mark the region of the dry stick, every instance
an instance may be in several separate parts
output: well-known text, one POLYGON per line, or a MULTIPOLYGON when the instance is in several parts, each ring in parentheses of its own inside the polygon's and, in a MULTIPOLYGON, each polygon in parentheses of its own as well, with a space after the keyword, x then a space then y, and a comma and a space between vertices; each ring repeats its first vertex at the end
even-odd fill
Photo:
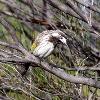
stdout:
POLYGON ((56 23, 56 25, 53 23, 51 19, 52 19, 52 16, 50 12, 51 11, 49 6, 47 0, 43 0, 43 5, 42 10, 43 8, 42 13, 42 19, 46 21, 48 25, 46 25, 46 28, 50 30, 51 29, 57 29, 58 23, 56 23))
POLYGON ((46 20, 48 16, 47 15, 47 11, 48 9, 47 8, 48 4, 47 6, 47 1, 45 0, 43 0, 43 10, 42 19, 45 20, 46 20))
MULTIPOLYGON (((93 52, 94 54, 95 52, 94 53, 95 50, 92 48, 94 51, 93 52)), ((22 47, 22 49, 23 49, 23 48, 22 47)), ((25 53, 25 50, 24 51, 25 53)))
POLYGON ((33 28, 31 24, 32 24, 32 22, 30 18, 29 20, 26 18, 27 17, 19 14, 13 14, 9 12, 5 11, 0 11, 0 14, 2 14, 6 16, 12 17, 17 19, 21 21, 20 22, 26 26, 30 29, 33 30, 33 28))
POLYGON ((74 10, 74 12, 75 12, 87 23, 89 23, 87 17, 86 19, 86 15, 85 17, 79 8, 78 10, 78 8, 72 1, 68 0, 66 0, 66 3, 70 8, 74 10))
MULTIPOLYGON (((89 22, 91 26, 92 14, 92 10, 90 10, 89 13, 90 13, 89 18, 89 22)), ((94 2, 94 0, 92 0, 91 3, 92 6, 94 2)))
MULTIPOLYGON (((64 68, 64 69, 69 70, 84 70, 82 71, 87 70, 94 70, 95 71, 100 70, 100 68, 99 67, 95 68, 94 67, 90 67, 86 68, 88 67, 80 68, 81 67, 77 68, 79 67, 71 68, 66 68, 68 67, 64 68)), ((6 46, 14 49, 18 50, 23 53, 23 50, 19 47, 12 44, 8 44, 4 42, 1 42, 0 40, 0 45, 6 46)), ((17 61, 18 63, 19 61, 20 60, 17 61)), ((4 58, 3 60, 5 61, 4 58)), ((12 59, 11 61, 13 61, 12 59)), ((69 32, 68 31, 68 33, 69 33, 69 32)), ((78 41, 78 38, 77 39, 78 41)), ((94 48, 93 49, 94 51, 94 48)), ((26 52, 25 51, 25 53, 26 53, 26 52)), ((22 61, 20 61, 20 62, 21 62, 22 61)))
MULTIPOLYGON (((55 65, 51 65, 45 62, 41 62, 42 67, 41 65, 40 67, 42 68, 57 76, 60 77, 60 78, 65 80, 68 81, 75 83, 77 83, 89 85, 95 87, 100 88, 100 82, 98 81, 96 81, 92 79, 82 77, 76 76, 71 75, 66 73, 63 69, 57 68, 56 69, 55 65)), ((36 63, 34 64, 40 65, 40 60, 31 54, 29 54, 31 53, 27 54, 27 56, 26 60, 31 62, 32 63, 36 63)), ((13 60, 14 62, 14 59, 13 60)))
MULTIPOLYGON (((19 50, 26 55, 28 54, 28 51, 26 50, 25 49, 20 42, 17 37, 14 29, 11 23, 9 22, 4 18, 3 17, 5 16, 0 16, 0 21, 2 22, 0 22, 6 29, 11 35, 13 40, 14 40, 15 44, 16 45, 13 45, 15 48, 19 50)), ((8 45, 9 45, 9 44, 8 43, 8 45)))
MULTIPOLYGON (((55 75, 64 80, 69 81, 75 83, 77 83, 89 85, 95 87, 100 88, 100 81, 96 81, 92 79, 82 77, 78 76, 74 76, 66 73, 63 69, 57 68, 56 69, 55 65, 51 65, 44 61, 42 62, 41 63, 42 66, 39 66, 42 68, 55 75)), ((32 56, 34 55, 29 55, 32 57, 27 59, 31 61, 32 61, 32 62, 37 64, 38 66, 40 64, 39 59, 35 59, 37 58, 32 56)))
POLYGON ((67 4, 80 16, 83 20, 84 21, 87 23, 88 23, 89 26, 94 28, 96 31, 100 31, 100 24, 98 22, 91 20, 91 26, 89 21, 90 20, 88 20, 77 6, 74 5, 76 4, 72 4, 74 3, 69 0, 67 0, 67 4))
MULTIPOLYGON (((6 16, 13 17, 19 20, 20 20, 21 23, 25 25, 30 29, 32 30, 33 29, 31 24, 33 23, 37 24, 44 25, 49 29, 53 29, 52 28, 50 24, 49 21, 45 20, 32 18, 28 20, 26 20, 26 17, 21 15, 17 14, 16 15, 8 12, 6 11, 7 12, 3 11, 0 11, 0 13, 6 16)), ((62 27, 63 22, 56 22, 55 25, 56 26, 59 28, 67 29, 66 28, 66 27, 64 24, 62 27)), ((90 29, 87 30, 94 33, 95 33, 94 30, 90 29)), ((68 23, 66 23, 67 27, 70 27, 70 24, 68 23)))
MULTIPOLYGON (((96 81, 92 79, 82 77, 78 76, 74 76, 66 73, 63 69, 58 68, 54 67, 56 66, 52 64, 52 65, 44 61, 42 62, 41 60, 41 64, 40 64, 40 60, 31 54, 30 53, 25 56, 27 56, 24 62, 30 62, 34 64, 34 63, 38 65, 41 65, 40 67, 55 75, 64 80, 75 83, 84 84, 99 88, 100 88, 100 82, 98 81, 96 81)), ((19 63, 21 60, 19 62, 17 58, 17 60, 13 59, 9 60, 11 59, 5 59, 6 63, 7 61, 10 62, 8 61, 14 62, 18 61, 19 63)), ((33 65, 32 67, 34 67, 33 65)))
POLYGON ((2 0, 0 2, 4 4, 8 7, 8 9, 11 9, 9 11, 7 14, 6 12, 3 11, 0 11, 1 13, 3 13, 4 15, 9 15, 10 17, 14 17, 18 19, 20 19, 23 24, 26 25, 28 28, 30 28, 31 30, 34 28, 32 26, 30 22, 32 21, 30 19, 33 18, 32 13, 26 13, 26 12, 24 12, 24 10, 19 7, 19 5, 16 4, 14 1, 12 1, 13 3, 10 3, 11 1, 8 0, 7 2, 6 0, 2 0), (10 12, 10 14, 9 13, 10 12), (14 4, 13 3, 14 3, 14 4), (24 14, 24 15, 23 15, 24 14), (27 21, 27 22, 26 22, 27 21))
POLYGON ((14 13, 14 10, 17 14, 20 13, 21 14, 21 13, 24 13, 27 16, 33 17, 32 14, 24 12, 24 10, 20 8, 20 6, 19 5, 17 5, 17 3, 15 1, 12 1, 12 2, 8 0, 0 0, 1 3, 5 4, 7 7, 10 8, 11 12, 13 12, 14 13), (20 12, 21 12, 21 13, 20 12))
POLYGON ((81 19, 79 15, 78 15, 64 4, 61 3, 56 0, 52 1, 54 0, 46 0, 48 1, 48 5, 49 4, 55 8, 56 8, 66 13, 67 14, 71 15, 72 16, 73 16, 78 19, 83 20, 82 17, 81 19))
MULTIPOLYGON (((100 64, 97 65, 90 67, 85 66, 87 67, 83 66, 85 67, 80 66, 76 67, 78 66, 74 66, 73 68, 69 68, 68 66, 64 67, 61 67, 57 65, 53 65, 57 68, 58 68, 69 71, 89 71, 87 70, 95 71, 99 71, 100 70, 100 66, 99 68, 100 64), (97 66, 99 67, 96 67, 97 66)), ((18 64, 24 63, 22 64, 26 63, 33 63, 33 62, 23 58, 24 59, 20 58, 17 58, 13 57, 11 58, 0 58, 0 62, 5 63, 13 63, 17 64, 20 63, 18 64)), ((39 67, 38 65, 37 67, 39 67)), ((31 65, 32 65, 33 64, 31 64, 31 65)))
MULTIPOLYGON (((72 11, 73 10, 67 9, 67 7, 64 4, 60 3, 58 1, 55 0, 56 1, 48 0, 51 5, 61 10, 61 11, 64 11, 66 13, 70 15, 73 16, 81 20, 83 20, 83 21, 87 21, 85 20, 84 16, 81 16, 80 14, 78 15, 75 12, 72 11), (79 15, 80 15, 80 16, 79 15), (80 16, 81 16, 81 17, 80 16)), ((100 24, 98 22, 92 21, 92 26, 95 30, 100 31, 100 24)), ((8 3, 10 3, 4 0, 4 1, 0 1, 6 4, 12 8, 12 5, 8 3)), ((18 10, 23 12, 21 9, 19 9, 18 7, 15 7, 15 5, 13 5, 13 8, 16 8, 18 10)), ((25 12, 24 12, 25 13, 25 12)), ((79 13, 79 12, 78 13, 79 13)), ((32 16, 31 16, 32 17, 32 16)), ((87 22, 86 23, 87 23, 87 22)))
MULTIPOLYGON (((18 19, 20 19, 21 22, 24 23, 25 25, 28 26, 29 28, 31 27, 32 30, 31 21, 32 21, 32 23, 41 24, 42 25, 48 26, 48 29, 50 29, 51 26, 48 20, 35 19, 35 18, 27 19, 27 17, 26 16, 23 16, 20 13, 16 13, 12 15, 12 14, 9 14, 9 13, 3 11, 0 11, 2 13, 6 15, 11 17, 14 17, 18 19), (30 26, 30 27, 29 26, 30 26)), ((55 23, 57 27, 59 27, 59 28, 67 28, 65 26, 61 26, 61 22, 57 22, 57 23, 55 23)), ((17 10, 13 8, 13 10, 17 10)), ((69 24, 66 25, 69 26, 69 24)), ((93 31, 91 30, 91 31, 93 31)), ((15 11, 16 12, 16 11, 15 11)))
MULTIPOLYGON (((76 8, 74 8, 74 6, 72 8, 74 10, 74 12, 67 8, 67 6, 66 5, 59 2, 57 0, 47 0, 50 5, 64 12, 67 14, 68 14, 87 23, 89 25, 87 20, 84 15, 79 12, 80 10, 78 9, 76 10, 76 8), (78 13, 76 14, 76 13, 78 13), (76 11, 75 10, 76 10, 76 11), (80 17, 81 16, 81 17, 80 17)), ((100 24, 97 22, 95 20, 91 22, 93 28, 97 31, 99 32, 100 31, 100 24)), ((72 3, 69 5, 72 6, 72 3)), ((90 27, 90 26, 89 26, 90 27)))
POLYGON ((0 22, 6 29, 10 34, 12 38, 17 45, 19 45, 20 42, 19 41, 17 37, 14 29, 13 28, 13 27, 10 22, 9 22, 5 19, 3 15, 1 15, 0 18, 0 22))
POLYGON ((89 4, 91 5, 87 4, 86 4, 80 0, 76 0, 74 1, 84 6, 89 9, 94 11, 100 14, 100 9, 96 6, 89 4))
MULTIPOLYGON (((76 76, 75 76, 68 74, 62 69, 55 67, 56 66, 52 64, 52 65, 45 62, 41 62, 42 67, 41 65, 40 67, 42 68, 57 76, 60 77, 60 78, 65 80, 68 81, 75 83, 77 83, 89 85, 95 87, 100 88, 100 82, 98 81, 96 81, 92 79, 82 77, 76 76)), ((27 53, 27 57, 24 61, 22 58, 22 62, 27 62, 36 63, 34 64, 40 65, 40 60, 31 54, 29 53, 28 55, 27 53)), ((10 59, 12 60, 8 59, 6 59, 5 58, 5 62, 10 62, 8 61, 15 62, 21 62, 21 60, 15 59, 10 59)), ((4 60, 4 59, 2 59, 0 60, 4 60)), ((19 47, 18 49, 20 50, 19 47)))
MULTIPOLYGON (((19 20, 21 20, 19 21, 28 27, 28 28, 32 30, 33 28, 31 24, 33 23, 37 24, 44 25, 49 29, 52 29, 51 24, 49 22, 51 21, 47 21, 51 19, 45 19, 47 20, 33 18, 32 17, 29 19, 28 20, 25 16, 19 15, 19 13, 15 15, 15 14, 10 13, 6 11, 0 11, 0 13, 6 16, 13 17, 19 20)), ((63 26, 65 25, 61 26, 62 24, 62 22, 56 22, 55 25, 56 26, 59 28, 61 28, 65 29, 67 27, 63 26)), ((69 27, 70 26, 69 23, 67 23, 65 24, 69 27)))
MULTIPOLYGON (((20 2, 26 6, 28 6, 31 10, 32 8, 32 13, 33 15, 35 11, 39 12, 37 11, 39 10, 35 7, 37 6, 35 5, 33 0, 25 0, 27 1, 23 0, 18 1, 20 2)), ((33 16, 33 17, 34 17, 35 16, 33 16)))
MULTIPOLYGON (((69 68, 69 67, 62 67, 62 68, 60 66, 58 67, 56 64, 57 68, 60 68, 68 71, 77 71, 78 70, 78 71, 86 71, 86 70, 97 71, 100 70, 100 67, 99 67, 100 66, 100 63, 98 63, 98 64, 92 67, 81 67, 81 66, 77 67, 76 66, 74 68, 69 68)), ((8 58, 2 58, 0 59, 1 62, 5 63, 5 62, 9 62, 10 64, 12 61, 13 63, 26 63, 26 62, 29 62, 29 61, 26 60, 26 59, 21 59, 21 58, 18 59, 18 57, 16 57, 16 56, 14 57, 14 54, 13 54, 13 58, 9 58, 9 59, 8 58), (16 58, 15 58, 16 57, 16 58)), ((0 45, 2 45, 2 46, 10 47, 10 48, 15 49, 23 53, 20 48, 12 44, 9 44, 5 42, 2 42, 0 41, 0 45)), ((6 56, 6 53, 5 53, 6 56)), ((9 54, 7 53, 7 54, 9 54)), ((31 63, 31 62, 30 62, 31 63)))

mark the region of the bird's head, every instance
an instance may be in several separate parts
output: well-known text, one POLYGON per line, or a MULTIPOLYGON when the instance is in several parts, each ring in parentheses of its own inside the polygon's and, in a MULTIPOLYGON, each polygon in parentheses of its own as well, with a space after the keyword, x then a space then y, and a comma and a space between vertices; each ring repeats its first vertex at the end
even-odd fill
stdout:
POLYGON ((51 34, 52 37, 51 37, 55 43, 56 40, 57 42, 61 42, 66 45, 66 38, 63 36, 64 34, 62 31, 58 30, 54 31, 52 31, 51 34))

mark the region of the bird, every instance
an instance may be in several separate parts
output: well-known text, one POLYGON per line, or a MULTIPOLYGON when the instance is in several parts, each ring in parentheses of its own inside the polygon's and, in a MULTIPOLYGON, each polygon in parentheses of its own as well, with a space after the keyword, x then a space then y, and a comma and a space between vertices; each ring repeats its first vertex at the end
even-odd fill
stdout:
POLYGON ((53 51, 55 48, 57 44, 61 43, 65 45, 66 45, 66 39, 63 35, 64 33, 60 30, 47 30, 45 31, 44 31, 38 35, 37 36, 31 47, 31 50, 34 56, 36 56, 40 58, 45 58, 49 56, 53 51))
MULTIPOLYGON (((65 45, 66 45, 66 39, 63 35, 65 34, 60 30, 46 30, 38 34, 36 38, 32 44, 31 48, 31 52, 33 55, 42 59, 48 57, 53 51, 57 45, 57 44, 61 43, 65 45)), ((28 62, 25 67, 25 71, 22 72, 22 76, 24 76, 26 73, 30 65, 28 62)))

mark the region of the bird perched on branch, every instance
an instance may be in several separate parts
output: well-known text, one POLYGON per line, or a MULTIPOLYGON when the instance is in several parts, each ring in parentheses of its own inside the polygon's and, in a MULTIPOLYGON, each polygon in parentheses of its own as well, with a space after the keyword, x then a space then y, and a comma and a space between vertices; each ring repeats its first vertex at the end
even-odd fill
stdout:
POLYGON ((38 57, 40 58, 44 58, 50 55, 58 43, 61 43, 66 44, 66 39, 63 37, 64 33, 62 31, 58 30, 47 30, 45 31, 44 31, 38 35, 33 44, 32 45, 31 49, 33 54, 38 57))
MULTIPOLYGON (((43 33, 38 34, 38 35, 32 45, 31 48, 32 53, 36 56, 40 58, 45 58, 50 55, 56 46, 57 44, 61 43, 66 45, 66 40, 63 35, 65 34, 61 31, 59 30, 47 30, 45 31, 41 32, 43 33)), ((25 70, 22 74, 22 76, 23 74, 24 76, 27 71, 29 67, 30 66, 26 66, 25 69, 25 70)))

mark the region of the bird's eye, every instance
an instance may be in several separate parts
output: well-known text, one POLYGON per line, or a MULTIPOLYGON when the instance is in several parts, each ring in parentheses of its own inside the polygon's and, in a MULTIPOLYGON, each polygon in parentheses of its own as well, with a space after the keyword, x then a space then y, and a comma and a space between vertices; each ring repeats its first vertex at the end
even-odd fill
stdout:
POLYGON ((63 39, 63 37, 60 37, 60 39, 63 39))

